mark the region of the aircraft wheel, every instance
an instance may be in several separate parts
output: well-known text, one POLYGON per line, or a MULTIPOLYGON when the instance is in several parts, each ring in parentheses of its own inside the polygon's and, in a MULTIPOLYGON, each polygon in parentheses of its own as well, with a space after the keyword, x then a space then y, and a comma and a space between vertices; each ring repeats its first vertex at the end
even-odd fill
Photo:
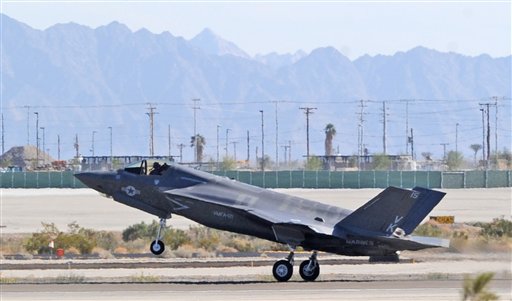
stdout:
POLYGON ((300 267, 299 272, 301 277, 306 281, 315 281, 319 275, 320 271, 320 267, 318 263, 316 261, 311 269, 310 266, 309 268, 311 260, 304 260, 300 265, 300 267))
POLYGON ((150 251, 155 255, 159 255, 163 253, 165 249, 165 247, 164 243, 160 240, 156 240, 152 242, 150 246, 150 251))
POLYGON ((288 281, 291 277, 293 273, 293 267, 289 261, 285 260, 279 260, 274 264, 273 269, 273 275, 276 280, 280 282, 284 282, 288 281))

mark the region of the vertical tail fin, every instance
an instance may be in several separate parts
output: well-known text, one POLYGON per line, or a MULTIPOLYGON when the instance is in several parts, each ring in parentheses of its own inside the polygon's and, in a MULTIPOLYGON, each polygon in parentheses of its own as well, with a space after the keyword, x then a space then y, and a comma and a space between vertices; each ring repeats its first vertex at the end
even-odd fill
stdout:
POLYGON ((393 187, 388 187, 374 198, 356 210, 338 223, 337 226, 349 229, 364 231, 375 232, 390 235, 394 233, 397 228, 402 229, 406 235, 410 234, 426 216, 440 201, 444 197, 445 193, 419 187, 416 187, 410 190, 393 187))

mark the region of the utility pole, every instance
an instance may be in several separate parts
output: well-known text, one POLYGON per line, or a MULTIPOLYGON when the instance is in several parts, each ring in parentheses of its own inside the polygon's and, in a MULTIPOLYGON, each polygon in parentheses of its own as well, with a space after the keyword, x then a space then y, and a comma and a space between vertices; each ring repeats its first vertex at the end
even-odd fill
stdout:
POLYGON ((387 153, 387 131, 387 119, 388 113, 387 115, 386 103, 387 102, 383 101, 383 106, 382 110, 383 116, 383 154, 386 155, 387 153))
POLYGON ((92 134, 92 145, 91 150, 93 158, 95 155, 95 135, 96 131, 93 131, 92 134))
POLYGON ((264 154, 265 156, 264 149, 264 111, 262 110, 258 111, 261 113, 261 124, 262 138, 261 142, 262 146, 261 165, 261 170, 264 171, 264 154))
POLYGON ((184 162, 182 161, 183 157, 183 147, 186 146, 182 143, 180 144, 178 144, 178 145, 180 152, 180 163, 184 162))
POLYGON ((110 158, 111 170, 113 170, 113 138, 112 131, 113 133, 113 129, 110 125, 108 128, 109 129, 110 147, 110 158))
POLYGON ((42 129, 43 137, 43 145, 42 143, 43 150, 43 165, 47 164, 46 163, 45 158, 46 160, 45 151, 45 127, 40 127, 41 131, 42 129))
POLYGON ((458 131, 459 123, 456 123, 455 144, 455 152, 458 153, 458 131))
POLYGON ((490 157, 490 118, 489 113, 490 115, 490 106, 494 106, 496 104, 492 103, 480 103, 479 105, 483 107, 486 114, 487 120, 487 135, 486 139, 487 145, 487 155, 486 159, 487 161, 486 165, 488 166, 489 165, 490 157))
POLYGON ((250 137, 250 133, 248 129, 247 131, 247 158, 246 160, 248 165, 250 165, 250 137))
POLYGON ((305 111, 304 112, 306 115, 306 119, 307 125, 306 123, 307 141, 307 152, 306 157, 308 161, 310 156, 309 145, 309 116, 311 113, 312 115, 314 110, 317 110, 317 108, 313 107, 302 107, 298 108, 305 111))
POLYGON ((237 159, 236 146, 238 142, 236 141, 232 141, 234 142, 230 142, 233 144, 234 154, 234 160, 236 163, 237 159))
POLYGON ((219 133, 220 125, 217 125, 216 130, 217 128, 216 135, 216 166, 218 170, 219 168, 219 133))
POLYGON ((30 105, 29 107, 28 105, 23 107, 27 108, 27 145, 30 145, 30 130, 29 132, 30 124, 30 105))
POLYGON ((148 108, 149 112, 145 114, 149 116, 150 126, 150 133, 149 150, 149 154, 150 156, 154 156, 154 115, 158 113, 155 112, 156 108, 151 105, 151 103, 148 103, 148 108))
POLYGON ((414 153, 414 143, 413 128, 410 129, 411 136, 410 136, 411 152, 411 157, 414 161, 415 158, 414 153))
POLYGON ((359 114, 358 133, 358 168, 361 169, 361 159, 364 153, 364 120, 365 122, 364 116, 367 113, 364 113, 364 109, 366 106, 364 102, 364 100, 360 100, 360 106, 359 104, 360 110, 359 114))
POLYGON ((80 155, 79 152, 79 145, 78 134, 76 134, 75 137, 75 141, 74 146, 76 153, 75 159, 76 157, 77 161, 80 155))
POLYGON ((38 112, 34 112, 34 113, 36 116, 36 168, 39 167, 39 134, 38 136, 39 130, 39 114, 38 112))
POLYGON ((5 152, 5 132, 4 119, 4 115, 2 112, 1 116, 2 120, 1 124, 2 138, 1 137, 2 141, 2 156, 5 152))
POLYGON ((172 148, 171 133, 171 127, 169 123, 168 126, 168 156, 170 160, 172 157, 171 146, 172 148))
POLYGON ((291 140, 287 141, 289 142, 288 153, 288 163, 291 167, 291 156, 292 146, 292 142, 291 140))
POLYGON ((60 135, 57 135, 58 152, 58 161, 60 161, 60 135))
POLYGON ((486 158, 485 154, 486 150, 485 143, 485 117, 484 119, 485 113, 485 108, 480 108, 480 110, 482 114, 482 161, 485 162, 486 158))
POLYGON ((489 113, 490 109, 489 108, 489 104, 485 104, 487 105, 487 163, 489 166, 490 154, 490 126, 489 113))
POLYGON ((198 161, 197 152, 197 134, 196 117, 196 113, 197 109, 200 109, 200 107, 196 105, 198 104, 196 103, 200 101, 200 99, 192 99, 192 100, 194 103, 193 109, 194 111, 194 162, 196 162, 198 161))
POLYGON ((409 138, 408 134, 409 128, 409 121, 408 117, 409 113, 409 101, 411 100, 405 100, 406 104, 406 137, 406 155, 408 154, 408 150, 409 138))
POLYGON ((276 131, 275 138, 275 142, 276 162, 276 168, 280 167, 279 166, 279 162, 278 149, 279 151, 278 142, 278 101, 275 101, 275 133, 276 131))
POLYGON ((439 144, 443 146, 443 161, 446 161, 447 157, 446 159, 446 146, 450 144, 448 143, 441 143, 439 144))
POLYGON ((497 96, 493 96, 492 99, 494 100, 495 112, 495 150, 496 160, 498 160, 498 98, 497 96))
POLYGON ((2 154, 6 153, 5 152, 5 136, 4 119, 4 114, 2 113, 1 117, 2 119, 1 126, 2 130, 1 128, 2 134, 2 154))
POLYGON ((291 146, 289 145, 288 145, 281 146, 284 148, 284 152, 285 164, 288 168, 290 164, 289 157, 289 151, 291 146))
POLYGON ((225 156, 227 160, 228 157, 228 147, 229 137, 229 133, 230 129, 228 127, 226 130, 226 135, 225 140, 226 138, 225 145, 225 156))

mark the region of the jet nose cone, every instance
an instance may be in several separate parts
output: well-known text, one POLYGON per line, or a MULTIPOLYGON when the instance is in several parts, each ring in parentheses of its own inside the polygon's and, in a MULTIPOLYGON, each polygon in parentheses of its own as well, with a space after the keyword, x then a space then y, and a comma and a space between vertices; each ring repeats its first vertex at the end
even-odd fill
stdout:
POLYGON ((107 172, 109 173, 99 172, 84 172, 73 175, 78 179, 87 186, 104 194, 111 195, 114 187, 115 173, 107 172))

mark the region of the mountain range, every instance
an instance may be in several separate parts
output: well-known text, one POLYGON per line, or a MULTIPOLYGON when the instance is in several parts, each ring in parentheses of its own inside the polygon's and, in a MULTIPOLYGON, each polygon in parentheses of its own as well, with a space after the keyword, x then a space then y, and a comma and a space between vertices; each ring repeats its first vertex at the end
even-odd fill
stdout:
POLYGON ((2 14, 2 102, 6 128, 6 145, 35 144, 36 116, 47 135, 47 147, 56 158, 57 136, 62 137, 62 157, 74 156, 74 138, 79 135, 82 155, 109 153, 108 127, 114 130, 114 152, 118 154, 147 154, 149 136, 148 107, 156 107, 155 124, 156 150, 158 154, 178 153, 177 144, 187 144, 185 157, 193 157, 188 144, 194 128, 193 116, 197 113, 196 130, 207 138, 207 155, 214 159, 218 143, 222 154, 233 154, 239 142, 238 157, 254 157, 255 147, 260 147, 262 118, 265 124, 266 152, 275 158, 276 148, 275 138, 278 125, 278 155, 283 156, 283 145, 290 141, 294 143, 292 154, 296 159, 305 154, 305 117, 300 107, 317 107, 311 117, 312 149, 315 154, 323 154, 323 127, 331 122, 339 129, 335 143, 345 155, 357 152, 359 125, 363 119, 364 143, 372 152, 382 151, 382 101, 387 101, 386 113, 389 117, 387 126, 388 152, 405 153, 406 129, 413 128, 418 142, 416 151, 442 152, 439 143, 450 143, 454 147, 455 125, 460 123, 460 148, 471 155, 468 145, 482 142, 482 123, 479 103, 488 103, 493 95, 500 98, 498 135, 501 147, 510 145, 511 56, 495 58, 485 54, 474 57, 453 53, 445 53, 419 46, 393 55, 364 56, 352 61, 333 47, 318 48, 308 53, 301 51, 291 54, 271 54, 251 56, 231 42, 206 29, 190 40, 175 36, 168 32, 156 34, 144 29, 133 32, 125 25, 115 22, 94 29, 74 23, 58 24, 44 30, 35 29, 2 14), (252 138, 249 153, 245 149, 247 130, 252 138), (229 140, 227 150, 224 140, 229 140))

